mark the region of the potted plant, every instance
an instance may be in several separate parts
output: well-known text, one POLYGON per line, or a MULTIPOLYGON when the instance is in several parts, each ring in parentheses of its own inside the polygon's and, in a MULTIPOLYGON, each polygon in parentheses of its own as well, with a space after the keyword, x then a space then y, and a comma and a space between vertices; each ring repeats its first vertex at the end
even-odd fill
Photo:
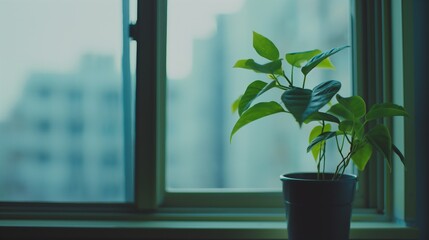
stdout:
POLYGON ((244 59, 236 61, 234 68, 241 68, 267 75, 267 81, 258 80, 249 84, 243 95, 238 98, 233 104, 233 110, 238 112, 239 117, 231 132, 230 141, 237 131, 247 124, 264 117, 275 114, 284 113, 291 114, 297 122, 299 127, 303 124, 315 124, 309 135, 309 144, 306 151, 311 152, 317 163, 316 171, 312 173, 291 173, 282 175, 283 193, 288 221, 288 232, 290 240, 303 239, 327 239, 331 240, 342 239, 348 239, 350 226, 351 208, 357 180, 356 176, 345 174, 345 169, 352 163, 362 172, 375 151, 381 153, 387 161, 390 168, 392 160, 392 153, 396 153, 403 163, 405 157, 392 142, 389 130, 386 126, 375 120, 396 116, 408 116, 403 107, 390 103, 375 104, 369 108, 360 96, 342 97, 338 93, 341 87, 341 82, 334 80, 323 81, 312 89, 305 88, 308 74, 315 68, 330 68, 334 67, 329 57, 349 47, 334 48, 324 52, 317 49, 303 52, 287 53, 282 60, 278 49, 273 42, 261 34, 253 32, 253 46, 257 53, 269 61, 263 64, 256 63, 253 59, 244 59), (338 164, 334 172, 327 173, 325 169, 327 144, 334 144, 338 151, 338 164), (253 103, 259 96, 275 88, 283 90, 280 96, 272 101, 253 103), (293 73, 294 69, 300 69, 302 76, 301 82, 293 73), (291 66, 289 77, 284 70, 283 61, 291 66), (334 97, 338 103, 329 104, 334 97))

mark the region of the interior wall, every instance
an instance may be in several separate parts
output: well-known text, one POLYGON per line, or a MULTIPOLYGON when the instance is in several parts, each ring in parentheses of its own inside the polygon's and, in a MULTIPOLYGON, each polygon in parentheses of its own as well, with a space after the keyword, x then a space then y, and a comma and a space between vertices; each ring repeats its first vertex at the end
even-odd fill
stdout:
POLYGON ((429 200, 428 196, 429 186, 428 182, 429 178, 429 160, 428 149, 429 145, 428 141, 429 131, 429 96, 428 92, 429 88, 429 76, 427 71, 425 71, 428 67, 428 61, 429 51, 428 47, 429 39, 428 37, 429 33, 429 1, 425 0, 414 0, 414 46, 415 58, 414 56, 415 70, 415 98, 416 120, 415 124, 416 130, 416 144, 417 194, 417 216, 420 232, 420 239, 425 240, 429 239, 429 211, 428 204, 429 200))

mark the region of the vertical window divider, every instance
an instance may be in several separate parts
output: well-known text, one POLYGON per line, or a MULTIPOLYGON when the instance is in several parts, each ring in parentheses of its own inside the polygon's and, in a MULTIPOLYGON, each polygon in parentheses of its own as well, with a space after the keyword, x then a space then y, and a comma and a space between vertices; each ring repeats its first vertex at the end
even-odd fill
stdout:
POLYGON ((157 165, 157 150, 158 140, 157 136, 158 122, 158 89, 157 85, 158 81, 158 57, 157 53, 158 47, 157 23, 158 7, 159 2, 155 0, 138 1, 138 16, 137 21, 133 30, 134 38, 137 42, 136 84, 135 131, 135 182, 134 186, 135 198, 135 205, 137 210, 146 211, 156 210, 157 204, 157 184, 159 167, 157 165))
POLYGON ((165 152, 165 107, 166 75, 165 66, 166 44, 166 0, 147 0, 138 2, 137 9, 138 14, 136 24, 130 26, 130 34, 137 42, 136 85, 135 128, 135 138, 134 157, 135 161, 134 174, 134 197, 135 207, 140 211, 155 211, 162 203, 165 190, 165 152))
MULTIPOLYGON (((354 16, 353 21, 354 34, 353 39, 354 44, 353 61, 355 65, 353 69, 354 87, 354 92, 365 99, 369 106, 375 103, 386 101, 391 101, 392 95, 391 66, 391 62, 389 58, 391 55, 390 31, 391 27, 390 16, 390 1, 370 1, 366 0, 362 1, 353 0, 352 3, 354 16)), ((360 173, 360 187, 363 190, 358 195, 364 197, 365 206, 369 208, 375 208, 378 214, 388 214, 392 211, 389 206, 389 202, 392 185, 390 183, 390 173, 385 170, 386 166, 384 161, 381 156, 375 156, 377 161, 370 161, 365 172, 360 173)))
POLYGON ((134 193, 133 192, 134 173, 133 170, 133 145, 132 126, 133 122, 132 105, 132 91, 130 65, 130 33, 128 25, 130 20, 129 13, 129 0, 122 0, 122 7, 123 39, 122 71, 123 83, 122 93, 123 101, 123 115, 124 149, 124 155, 123 155, 125 163, 124 167, 125 181, 125 195, 126 201, 132 201, 134 193))
POLYGON ((156 60, 157 64, 157 103, 156 107, 157 111, 157 139, 156 144, 157 157, 155 160, 157 164, 157 186, 156 197, 158 206, 163 205, 166 192, 166 159, 165 155, 166 149, 166 98, 167 84, 166 80, 167 78, 166 74, 167 28, 167 0, 157 0, 157 30, 156 34, 157 38, 157 44, 156 48, 157 52, 157 56, 156 60))

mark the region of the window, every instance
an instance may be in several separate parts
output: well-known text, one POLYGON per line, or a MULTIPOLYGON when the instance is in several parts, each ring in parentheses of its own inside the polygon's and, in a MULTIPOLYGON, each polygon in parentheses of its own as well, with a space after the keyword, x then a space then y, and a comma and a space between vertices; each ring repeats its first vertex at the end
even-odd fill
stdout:
MULTIPOLYGON (((292 118, 282 117, 267 119, 241 132, 230 145, 228 137, 236 117, 229 112, 230 105, 242 92, 242 82, 254 80, 255 76, 232 69, 235 60, 241 57, 252 57, 251 36, 253 30, 261 32, 280 42, 282 53, 303 50, 303 42, 315 48, 320 46, 325 49, 343 45, 351 45, 350 7, 348 2, 338 1, 319 2, 271 1, 269 5, 259 1, 228 1, 220 5, 215 1, 172 1, 167 1, 166 83, 166 127, 165 139, 160 140, 166 144, 165 152, 166 178, 165 186, 161 187, 165 193, 164 197, 166 206, 230 206, 231 199, 237 199, 234 191, 249 194, 254 201, 244 201, 247 207, 254 206, 274 208, 281 208, 280 184, 278 176, 286 172, 314 170, 314 161, 304 152, 308 129, 298 130, 292 118), (310 22, 317 22, 312 31, 303 31, 310 22), (293 24, 288 20, 292 16, 298 21, 293 24), (188 12, 190 3, 195 11, 188 12), (255 16, 270 20, 260 21, 255 16), (200 15, 200 21, 191 21, 200 15), (258 135, 258 142, 251 139, 258 135), (302 146, 290 147, 301 142, 302 146)), ((338 55, 338 71, 333 72, 325 71, 313 78, 340 78, 343 85, 341 94, 350 95, 352 91, 350 54, 344 53, 338 55)), ((357 206, 363 206, 363 201, 358 201, 357 206)), ((362 198, 367 197, 363 191, 362 198)))
MULTIPOLYGON (((238 0, 216 1, 210 0, 192 1, 168 0, 167 5, 167 35, 166 70, 167 74, 166 111, 166 187, 174 192, 183 189, 246 189, 251 192, 257 189, 280 189, 279 176, 287 172, 314 171, 316 166, 310 154, 305 151, 311 124, 299 129, 291 116, 275 115, 248 126, 238 133, 230 144, 229 135, 237 116, 229 111, 231 103, 244 92, 244 85, 258 79, 267 82, 267 77, 232 68, 237 59, 252 58, 262 63, 252 47, 252 31, 258 32, 272 39, 280 49, 281 54, 318 48, 325 50, 340 46, 351 45, 350 5, 348 1, 336 0, 319 1, 315 0, 293 1, 273 0, 268 3, 257 0, 238 0)), ((351 55, 349 50, 335 56, 332 60, 337 67, 336 71, 322 70, 311 75, 312 84, 316 85, 320 79, 339 79, 342 84, 341 95, 346 96, 351 95, 352 90, 351 77, 351 55)), ((278 92, 267 92, 263 97, 272 96, 277 96, 278 92)), ((335 158, 329 167, 334 168, 335 158)))
MULTIPOLYGON (((171 238, 201 239, 205 236, 221 239, 282 239, 286 236, 281 194, 270 182, 261 189, 250 189, 242 185, 229 186, 220 184, 192 186, 184 184, 175 186, 169 178, 169 168, 183 164, 173 159, 170 151, 177 143, 168 138, 169 134, 180 134, 180 127, 174 125, 170 116, 176 110, 169 98, 180 99, 184 94, 174 90, 181 88, 176 80, 169 79, 167 58, 168 10, 167 3, 175 0, 131 1, 137 12, 137 21, 112 36, 131 36, 134 41, 129 43, 126 39, 122 47, 124 51, 123 66, 135 68, 126 53, 136 51, 135 66, 136 80, 125 70, 121 75, 118 65, 120 61, 102 57, 85 56, 77 68, 78 74, 85 73, 85 77, 76 85, 77 74, 55 73, 55 78, 62 79, 61 83, 74 80, 73 89, 83 85, 78 112, 83 119, 82 138, 75 145, 67 147, 72 138, 63 145, 58 140, 62 135, 56 132, 59 126, 66 126, 67 112, 59 106, 69 106, 70 97, 65 89, 52 91, 49 109, 42 109, 52 116, 52 140, 45 145, 55 145, 55 151, 46 152, 50 162, 64 161, 70 171, 65 174, 57 169, 49 170, 57 175, 45 175, 32 183, 31 190, 37 194, 29 201, 25 193, 30 188, 22 180, 35 170, 25 161, 44 146, 45 142, 34 143, 37 139, 20 142, 18 137, 29 136, 26 125, 34 121, 22 107, 10 111, 10 116, 21 116, 17 120, 8 118, 0 123, 0 128, 9 139, 0 138, 0 154, 9 158, 0 161, 0 187, 6 194, 0 207, 0 228, 3 236, 21 239, 30 239, 35 236, 58 240, 62 236, 74 236, 78 239, 106 236, 113 239, 132 238, 156 239, 171 238), (117 121, 118 134, 100 134, 100 129, 104 129, 104 123, 84 116, 88 112, 117 121), (46 202, 46 185, 55 182, 65 193, 46 202), (103 95, 105 86, 113 86, 115 94, 103 95), (4 171, 6 165, 10 169, 17 169, 17 175, 4 171), (101 109, 98 103, 105 103, 103 99, 113 102, 104 105, 108 109, 101 109), (70 184, 59 186, 58 176, 70 184), (25 143, 31 152, 14 143, 25 143), (99 182, 90 182, 93 177, 104 180, 99 182), (90 174, 80 175, 90 166, 90 174), (134 100, 136 112, 132 112, 134 100), (18 135, 10 129, 18 129, 18 135), (66 221, 50 221, 59 218, 66 221), (103 73, 94 73, 94 68, 103 73), (55 99, 60 95, 63 101, 55 99)), ((379 96, 396 101, 412 96, 412 91, 408 88, 404 91, 400 89, 404 74, 409 73, 410 67, 402 53, 409 53, 390 34, 403 34, 401 29, 389 28, 391 20, 399 21, 410 18, 410 13, 404 10, 408 7, 407 2, 379 1, 351 1, 352 42, 354 47, 352 71, 355 89, 368 98, 379 96), (389 79, 389 73, 394 77, 393 83, 389 79)), ((374 161, 371 171, 361 175, 357 207, 353 218, 352 239, 373 238, 396 239, 400 237, 416 239, 416 230, 393 222, 393 218, 413 222, 416 208, 412 204, 415 187, 411 176, 415 170, 411 163, 406 173, 396 165, 392 175, 387 174, 384 165, 374 161)), ((119 1, 103 1, 95 2, 99 10, 90 13, 109 12, 102 6, 113 2, 116 10, 121 9, 119 1)), ((130 2, 123 0, 123 20, 126 27, 133 11, 128 12, 130 2)), ((404 135, 408 157, 413 157, 412 136, 404 135)), ((401 138, 404 126, 403 122, 394 122, 395 136, 401 138)), ((229 100, 224 99, 225 103, 216 110, 228 110, 229 100)), ((225 9, 220 19, 231 17, 232 13, 225 9)), ((56 1, 48 2, 51 11, 56 1)), ((19 102, 19 106, 27 106, 29 102, 19 102)), ((405 127, 412 132, 413 127, 406 123, 405 127)), ((0 17, 5 16, 1 11, 7 8, 0 7, 0 17)), ((100 27, 112 17, 106 17, 100 27)), ((221 60, 229 69, 231 64, 221 60)), ((404 36, 401 40, 407 41, 411 40, 404 36)), ((413 104, 405 102, 411 109, 413 104)), ((120 16, 114 21, 121 22, 120 16)), ((205 106, 196 109, 205 110, 205 106)))
POLYGON ((95 1, 57 1, 53 0, 23 1, 7 1, 0 1, 0 27, 2 31, 0 72, 0 125, 2 130, 0 134, 0 151, 0 182, 17 182, 0 187, 0 201, 43 202, 61 203, 66 202, 84 203, 93 202, 110 202, 125 203, 131 201, 127 195, 126 178, 130 176, 125 171, 125 166, 131 165, 131 160, 125 156, 125 151, 130 151, 124 142, 124 123, 132 117, 124 111, 122 105, 125 100, 122 92, 129 91, 124 88, 125 82, 131 79, 122 75, 123 35, 121 0, 95 1), (115 166, 107 171, 98 171, 104 169, 105 161, 98 161, 105 149, 116 149, 115 166), (111 129, 119 129, 116 134, 101 134, 111 129))
MULTIPOLYGON (((160 56, 161 60, 156 61, 150 67, 153 71, 138 73, 137 78, 147 79, 145 87, 157 89, 156 95, 150 90, 137 87, 137 93, 144 97, 137 96, 138 109, 145 109, 141 111, 157 117, 147 119, 137 115, 137 121, 145 123, 149 126, 158 126, 159 131, 155 132, 153 128, 143 127, 137 130, 137 139, 143 138, 148 142, 156 143, 158 148, 143 147, 136 149, 137 159, 136 164, 141 164, 141 168, 146 167, 148 176, 152 173, 157 173, 145 179, 156 184, 152 185, 140 183, 145 192, 155 197, 151 199, 140 199, 142 208, 153 209, 192 207, 236 207, 253 208, 257 206, 273 209, 281 207, 281 198, 279 193, 271 190, 259 192, 236 189, 221 191, 206 189, 201 187, 197 190, 168 186, 168 163, 175 167, 174 162, 169 163, 168 148, 168 131, 179 135, 177 126, 173 125, 178 110, 174 107, 181 95, 179 85, 178 81, 168 80, 168 60, 167 67, 162 59, 170 53, 165 52, 163 40, 166 34, 163 26, 168 23, 163 14, 165 10, 163 4, 159 4, 162 10, 151 16, 148 9, 155 6, 147 6, 146 13, 142 8, 141 19, 147 22, 151 19, 157 22, 158 32, 147 26, 142 26, 141 35, 135 35, 143 50, 138 60, 147 64, 154 55, 160 56), (151 163, 138 163, 139 159, 154 159, 151 163), (149 102, 159 107, 156 111, 149 107, 149 102), (164 170, 166 162, 167 178, 165 179, 164 170), (159 81, 155 83, 148 80, 155 78, 159 81), (173 103, 169 103, 168 97, 174 98, 173 103), (158 38, 152 39, 146 37, 149 35, 158 38), (162 109, 165 103, 168 109, 162 109), (156 46, 148 44, 157 42, 156 46), (179 89, 175 92, 171 89, 179 89)), ((390 58, 385 56, 391 51, 385 46, 391 46, 390 33, 384 26, 389 25, 391 15, 393 10, 390 2, 383 3, 372 3, 368 1, 351 3, 351 9, 353 13, 352 18, 354 50, 353 54, 355 67, 353 72, 354 88, 358 93, 373 102, 382 101, 391 101, 391 67, 390 58), (373 27, 366 27, 368 24, 373 27)), ((357 196, 355 220, 391 219, 393 210, 392 200, 392 175, 389 176, 382 161, 373 161, 371 170, 361 175, 359 186, 360 191, 357 196)), ((225 101, 224 109, 228 108, 229 102, 225 101)), ((204 44, 200 39, 197 46, 204 44)), ((403 50, 395 47, 395 52, 403 50)), ((225 64, 229 69, 232 64, 225 64)), ((402 101, 396 97, 395 101, 402 101)), ((206 51, 199 54, 205 55, 206 51)), ((173 177, 174 182, 178 177, 173 177)), ((222 60, 221 64, 228 60, 222 60)), ((279 215, 277 219, 283 218, 279 215)))

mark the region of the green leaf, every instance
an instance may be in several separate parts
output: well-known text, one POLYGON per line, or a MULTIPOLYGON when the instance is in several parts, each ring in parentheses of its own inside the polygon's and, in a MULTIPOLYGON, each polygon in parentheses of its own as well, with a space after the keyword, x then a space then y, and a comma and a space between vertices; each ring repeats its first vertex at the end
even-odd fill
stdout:
POLYGON ((315 56, 308 61, 305 66, 301 68, 302 73, 305 75, 307 75, 311 70, 317 66, 323 61, 334 54, 350 46, 343 46, 345 47, 338 48, 334 48, 319 54, 315 56))
POLYGON ((308 51, 301 52, 289 53, 285 55, 285 59, 286 59, 288 63, 295 67, 299 67, 298 68, 302 67, 302 64, 307 62, 308 61, 313 57, 321 53, 321 50, 317 49, 308 51))
POLYGON ((377 104, 373 105, 369 111, 366 116, 366 120, 368 121, 373 120, 379 118, 387 117, 400 116, 408 116, 408 114, 405 109, 401 106, 395 104, 389 103, 383 103, 381 104, 377 104))
POLYGON ((372 145, 375 148, 385 157, 388 163, 389 167, 391 166, 392 158, 392 142, 390 133, 388 129, 385 125, 376 125, 375 127, 369 130, 365 137, 372 145))
POLYGON ((359 142, 358 147, 351 157, 354 163, 358 168, 361 171, 363 171, 367 163, 371 157, 372 153, 372 148, 371 144, 365 141, 366 142, 360 143, 359 142))
POLYGON ((359 119, 354 119, 356 120, 344 120, 340 122, 339 127, 338 127, 340 131, 354 136, 354 139, 362 140, 363 136, 364 130, 363 126, 359 119))
POLYGON ((352 120, 345 120, 341 121, 338 127, 339 130, 347 133, 351 133, 353 131, 354 127, 354 121, 352 120))
POLYGON ((364 100, 359 96, 355 96, 344 98, 338 94, 336 97, 338 102, 342 105, 349 111, 354 115, 354 118, 360 118, 364 116, 366 112, 366 105, 364 100))
POLYGON ((313 121, 326 121, 331 122, 340 123, 340 120, 336 117, 333 115, 327 113, 321 112, 314 112, 314 113, 307 117, 305 121, 303 122, 307 124, 313 121))
MULTIPOLYGON (((321 50, 317 49, 308 51, 301 52, 289 53, 285 55, 285 59, 286 59, 288 63, 295 67, 300 68, 301 68, 303 64, 308 62, 311 58, 321 53, 321 50)), ((326 58, 315 67, 322 68, 331 68, 331 69, 335 68, 331 61, 327 58, 326 58)))
POLYGON ((240 103, 240 101, 243 95, 239 96, 233 103, 232 102, 231 109, 233 113, 237 111, 240 103))
POLYGON ((301 126, 304 121, 311 115, 327 104, 331 99, 339 90, 341 87, 341 83, 335 80, 332 80, 321 83, 312 90, 300 88, 294 88, 286 90, 282 95, 281 98, 286 107, 291 113, 299 124, 301 126))
POLYGON ((330 58, 327 58, 325 59, 316 66, 316 68, 322 68, 331 69, 335 69, 335 67, 331 61, 330 58))
POLYGON ((309 152, 314 146, 323 141, 325 141, 335 136, 336 134, 336 132, 324 132, 319 135, 314 139, 311 142, 307 148, 307 152, 309 152))
POLYGON ((354 124, 354 129, 353 129, 355 133, 355 139, 358 139, 363 140, 364 136, 364 128, 362 122, 361 123, 360 119, 355 119, 354 124))
MULTIPOLYGON (((311 101, 313 91, 309 89, 297 88, 294 88, 287 90, 282 94, 281 99, 283 102, 285 106, 298 122, 301 126, 303 121, 306 119, 306 113, 305 113, 311 101)), ((308 116, 310 115, 309 113, 308 116)))
POLYGON ((241 59, 237 61, 236 62, 233 67, 236 68, 241 68, 253 70, 249 65, 250 65, 249 62, 253 61, 254 63, 254 60, 252 59, 241 59))
POLYGON ((240 68, 252 70, 258 73, 263 73, 272 74, 277 73, 282 70, 281 69, 282 64, 281 60, 276 60, 262 65, 257 63, 252 59, 241 59, 243 60, 238 60, 233 67, 236 68, 240 68))
POLYGON ((256 32, 253 32, 253 46, 257 53, 261 56, 265 58, 273 61, 279 59, 279 51, 273 42, 267 38, 260 34, 256 32))
MULTIPOLYGON (((309 143, 310 143, 318 136, 322 133, 322 126, 318 125, 319 126, 315 126, 310 133, 309 138, 309 143)), ((311 150, 313 156, 315 161, 316 160, 317 161, 320 150, 321 147, 324 142, 323 141, 319 143, 315 144, 311 150)), ((330 124, 326 124, 323 130, 323 132, 328 132, 331 130, 331 126, 330 124)))
POLYGON ((250 107, 252 102, 259 96, 265 92, 272 88, 276 85, 276 81, 273 81, 268 84, 265 82, 258 80, 257 80, 248 85, 248 86, 244 94, 241 98, 238 109, 238 110, 240 117, 243 113, 245 111, 250 107))
POLYGON ((327 112, 334 115, 335 116, 342 120, 353 120, 354 118, 354 116, 352 112, 351 112, 341 104, 337 103, 332 106, 331 107, 327 112))
POLYGON ((256 120, 276 113, 285 112, 285 111, 281 105, 276 102, 272 101, 273 102, 267 102, 257 103, 242 114, 234 126, 230 136, 230 140, 231 142, 233 136, 239 129, 248 124, 256 120))

